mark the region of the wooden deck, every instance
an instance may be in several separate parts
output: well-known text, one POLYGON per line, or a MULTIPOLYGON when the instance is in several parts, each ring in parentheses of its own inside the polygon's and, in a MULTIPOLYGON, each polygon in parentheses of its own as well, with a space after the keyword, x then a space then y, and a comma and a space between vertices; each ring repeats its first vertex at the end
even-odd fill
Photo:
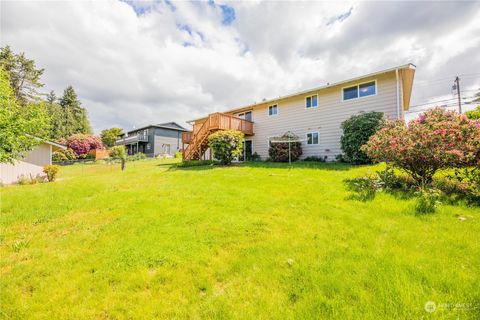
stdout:
POLYGON ((202 122, 195 123, 192 132, 182 132, 183 154, 183 160, 196 160, 201 159, 208 147, 208 136, 215 131, 220 130, 237 130, 242 132, 246 135, 253 135, 253 122, 236 117, 235 116, 221 113, 214 113, 209 115, 207 119, 202 122))

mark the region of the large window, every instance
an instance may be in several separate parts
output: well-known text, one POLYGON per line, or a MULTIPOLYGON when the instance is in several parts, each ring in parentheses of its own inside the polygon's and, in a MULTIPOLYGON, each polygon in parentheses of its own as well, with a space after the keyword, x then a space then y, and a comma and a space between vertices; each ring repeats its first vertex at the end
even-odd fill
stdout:
POLYGON ((318 95, 314 95, 306 97, 305 102, 306 108, 316 108, 318 105, 318 95))
POLYGON ((271 105, 273 106, 269 106, 268 111, 268 115, 270 116, 274 116, 278 114, 278 106, 276 105, 271 105))
POLYGON ((372 82, 369 82, 357 85, 351 87, 343 88, 343 100, 348 100, 355 99, 360 97, 364 97, 374 95, 376 94, 376 82, 374 81, 370 81, 372 82))
POLYGON ((315 145, 319 144, 319 133, 317 132, 310 132, 312 133, 307 133, 307 145, 315 145))

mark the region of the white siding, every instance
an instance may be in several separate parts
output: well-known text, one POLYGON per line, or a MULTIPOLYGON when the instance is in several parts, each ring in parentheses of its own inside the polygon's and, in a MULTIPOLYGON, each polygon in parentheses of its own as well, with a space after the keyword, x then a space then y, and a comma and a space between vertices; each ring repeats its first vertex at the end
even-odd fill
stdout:
POLYGON ((20 161, 16 161, 15 165, 9 164, 0 164, 0 182, 4 184, 9 184, 17 182, 19 178, 23 175, 29 177, 36 177, 37 175, 44 176, 43 170, 43 166, 46 165, 51 164, 51 145, 47 144, 41 144, 27 154, 25 158, 20 161))
POLYGON ((397 117, 396 86, 395 72, 391 72, 369 78, 365 78, 358 82, 353 82, 334 87, 326 88, 318 91, 318 108, 305 109, 305 97, 312 94, 280 100, 274 103, 278 105, 278 116, 268 116, 268 105, 257 106, 253 111, 254 130, 253 143, 253 152, 257 152, 265 160, 268 156, 268 137, 281 135, 286 132, 290 131, 306 140, 306 133, 319 131, 319 145, 307 145, 306 141, 302 142, 303 158, 309 156, 328 156, 327 160, 334 160, 335 156, 341 153, 340 144, 340 138, 342 134, 341 123, 352 115, 362 112, 375 111, 383 112, 388 118, 393 119, 397 117), (377 80, 376 95, 346 101, 342 101, 342 88, 369 81, 377 80))

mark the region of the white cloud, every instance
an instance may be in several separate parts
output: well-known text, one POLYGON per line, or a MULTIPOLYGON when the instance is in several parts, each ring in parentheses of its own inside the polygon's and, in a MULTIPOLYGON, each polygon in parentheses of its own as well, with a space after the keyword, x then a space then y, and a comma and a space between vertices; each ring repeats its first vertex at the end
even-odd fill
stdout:
MULTIPOLYGON (((73 85, 89 113, 96 131, 116 125, 128 128, 145 124, 172 121, 182 122, 212 112, 251 103, 255 101, 351 77, 408 62, 418 65, 413 103, 420 103, 449 93, 454 75, 480 70, 480 30, 478 24, 480 3, 344 2, 230 2, 213 4, 194 2, 137 2, 129 4, 115 1, 5 2, 1 4, 1 46, 10 45, 16 52, 24 52, 44 69, 45 92, 53 89, 59 95, 67 85, 73 85), (227 17, 221 8, 224 4, 234 9, 227 17)), ((463 78, 465 89, 479 84, 480 76, 463 78)))

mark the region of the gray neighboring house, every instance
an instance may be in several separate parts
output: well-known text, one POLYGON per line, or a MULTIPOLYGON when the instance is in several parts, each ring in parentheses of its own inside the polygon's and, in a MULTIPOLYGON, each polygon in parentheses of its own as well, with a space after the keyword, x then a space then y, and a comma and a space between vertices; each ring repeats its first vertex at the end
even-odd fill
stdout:
POLYGON ((181 151, 182 141, 182 132, 187 132, 190 131, 174 122, 168 122, 159 124, 145 126, 128 132, 122 136, 116 141, 116 145, 125 145, 127 149, 128 154, 131 155, 141 152, 150 157, 154 157, 160 155, 169 155, 174 156, 176 152, 181 151))

